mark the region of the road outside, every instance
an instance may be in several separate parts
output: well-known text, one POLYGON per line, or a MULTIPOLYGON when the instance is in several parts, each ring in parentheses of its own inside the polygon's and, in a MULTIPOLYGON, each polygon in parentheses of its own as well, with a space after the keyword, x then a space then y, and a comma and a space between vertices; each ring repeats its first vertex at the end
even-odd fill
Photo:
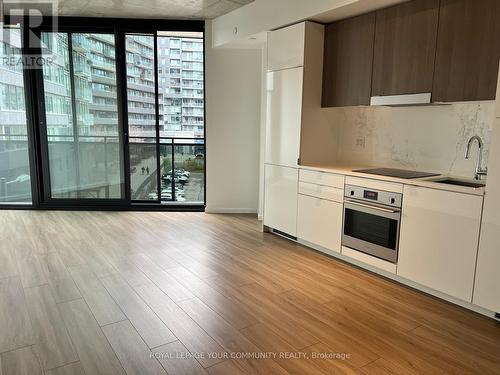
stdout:
POLYGON ((141 160, 135 164, 131 166, 131 177, 130 181, 132 192, 132 199, 137 199, 141 200, 148 199, 148 194, 156 191, 156 177, 157 163, 155 157, 148 157, 141 160), (149 168, 149 174, 141 172, 143 167, 145 168, 149 168), (147 184, 145 180, 150 179, 151 183, 147 184))
POLYGON ((185 192, 185 196, 186 202, 199 202, 204 203, 204 172, 191 172, 190 178, 188 183, 184 186, 185 192))

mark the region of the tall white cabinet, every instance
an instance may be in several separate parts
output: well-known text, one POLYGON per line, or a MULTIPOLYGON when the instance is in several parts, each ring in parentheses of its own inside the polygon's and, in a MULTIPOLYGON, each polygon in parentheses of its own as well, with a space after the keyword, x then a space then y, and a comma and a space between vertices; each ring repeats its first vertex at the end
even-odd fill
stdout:
POLYGON ((302 22, 297 24, 273 31, 268 33, 267 44, 267 50, 268 62, 267 67, 269 71, 277 71, 285 69, 300 67, 304 67, 304 51, 306 32, 306 26, 308 29, 312 23, 302 22))
POLYGON ((266 138, 264 178, 264 215, 263 222, 265 226, 285 233, 293 237, 297 237, 297 213, 298 171, 300 152, 301 129, 304 121, 304 105, 305 101, 304 76, 307 69, 322 70, 322 49, 324 26, 310 22, 303 22, 298 24, 274 31, 268 33, 267 55, 268 59, 266 111, 266 138), (306 48, 306 45, 321 45, 321 48, 306 48))
POLYGON ((267 164, 265 167, 265 178, 266 198, 264 208, 264 224, 272 228, 293 236, 296 236, 297 224, 297 201, 298 187, 297 183, 298 179, 298 169, 282 166, 267 164))
POLYGON ((275 71, 267 72, 267 112, 266 116, 267 120, 266 133, 266 164, 271 164, 292 167, 298 167, 301 119, 302 99, 303 67, 299 67, 275 71))
POLYGON ((496 98, 496 112, 490 144, 490 152, 488 166, 488 174, 484 204, 480 241, 477 263, 475 285, 474 290, 473 303, 490 310, 500 313, 500 80, 499 80, 496 98))

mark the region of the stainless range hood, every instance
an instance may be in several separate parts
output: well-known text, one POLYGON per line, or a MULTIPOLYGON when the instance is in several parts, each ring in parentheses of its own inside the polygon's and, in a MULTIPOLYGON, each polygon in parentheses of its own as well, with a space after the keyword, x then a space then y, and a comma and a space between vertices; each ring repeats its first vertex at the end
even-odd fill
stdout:
POLYGON ((394 95, 382 96, 372 96, 370 99, 370 106, 405 106, 422 105, 431 104, 431 93, 419 93, 417 94, 394 95))

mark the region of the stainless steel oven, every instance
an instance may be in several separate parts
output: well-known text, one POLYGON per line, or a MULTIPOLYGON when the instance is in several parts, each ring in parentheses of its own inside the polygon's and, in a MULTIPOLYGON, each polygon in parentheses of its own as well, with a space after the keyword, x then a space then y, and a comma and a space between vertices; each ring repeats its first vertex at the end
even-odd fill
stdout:
POLYGON ((346 185, 345 189, 342 245, 374 256, 388 261, 393 263, 397 262, 398 255, 400 220, 401 216, 402 194, 366 188, 356 186, 346 185))

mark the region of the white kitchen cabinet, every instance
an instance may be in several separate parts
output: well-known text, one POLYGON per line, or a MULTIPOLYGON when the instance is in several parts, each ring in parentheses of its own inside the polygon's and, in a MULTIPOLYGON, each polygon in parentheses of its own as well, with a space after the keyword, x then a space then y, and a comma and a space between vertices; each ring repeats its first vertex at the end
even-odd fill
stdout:
POLYGON ((273 72, 267 72, 267 110, 266 141, 266 154, 265 163, 272 164, 294 167, 298 166, 301 119, 302 101, 302 94, 303 72, 303 68, 296 68, 273 72))
POLYGON ((417 283, 465 301, 471 302, 473 287, 483 198, 479 196, 405 185, 404 189, 397 274, 417 283))
POLYGON ((340 253, 341 248, 341 240, 342 224, 343 204, 338 202, 328 200, 306 195, 299 194, 298 199, 298 204, 297 237, 300 239, 321 247, 328 252, 340 253))
MULTIPOLYGON (((306 126, 306 135, 313 132, 323 143, 317 141, 307 149, 315 155, 315 150, 329 150, 331 134, 318 133, 317 129, 331 129, 330 123, 326 126, 326 118, 320 115, 324 26, 313 22, 304 22, 268 33, 268 69, 266 87, 266 116, 264 202, 264 225, 296 237, 297 233, 298 170, 301 147, 310 143, 311 136, 304 136, 302 129, 306 126), (325 126, 319 126, 323 122, 325 126)), ((327 197, 336 196, 336 192, 325 187, 322 192, 327 197)), ((318 161, 310 156, 307 162, 318 161)), ((336 177, 332 183, 336 183, 342 178, 336 177)))
MULTIPOLYGON (((478 255, 473 301, 473 303, 484 308, 500 313, 500 293, 499 289, 500 283, 500 118, 496 118, 494 122, 490 146, 491 144, 488 168, 488 173, 481 230, 480 243, 478 255)), ((497 97, 497 102, 500 102, 500 97, 497 97)))
POLYGON ((292 236, 296 237, 297 231, 297 205, 298 183, 298 169, 294 168, 272 165, 265 165, 265 183, 264 206, 264 225, 280 231, 292 236))
POLYGON ((273 71, 304 66, 304 55, 306 24, 307 23, 304 22, 297 24, 273 31, 268 33, 267 55, 268 57, 268 70, 273 71))
POLYGON ((319 185, 300 181, 300 173, 299 175, 299 194, 307 195, 319 198, 333 201, 341 203, 343 202, 344 191, 343 188, 341 189, 323 185, 319 185))
POLYGON ((310 170, 301 168, 299 172, 299 181, 313 184, 317 184, 321 186, 328 186, 344 190, 344 175, 339 174, 322 172, 323 171, 310 170))

